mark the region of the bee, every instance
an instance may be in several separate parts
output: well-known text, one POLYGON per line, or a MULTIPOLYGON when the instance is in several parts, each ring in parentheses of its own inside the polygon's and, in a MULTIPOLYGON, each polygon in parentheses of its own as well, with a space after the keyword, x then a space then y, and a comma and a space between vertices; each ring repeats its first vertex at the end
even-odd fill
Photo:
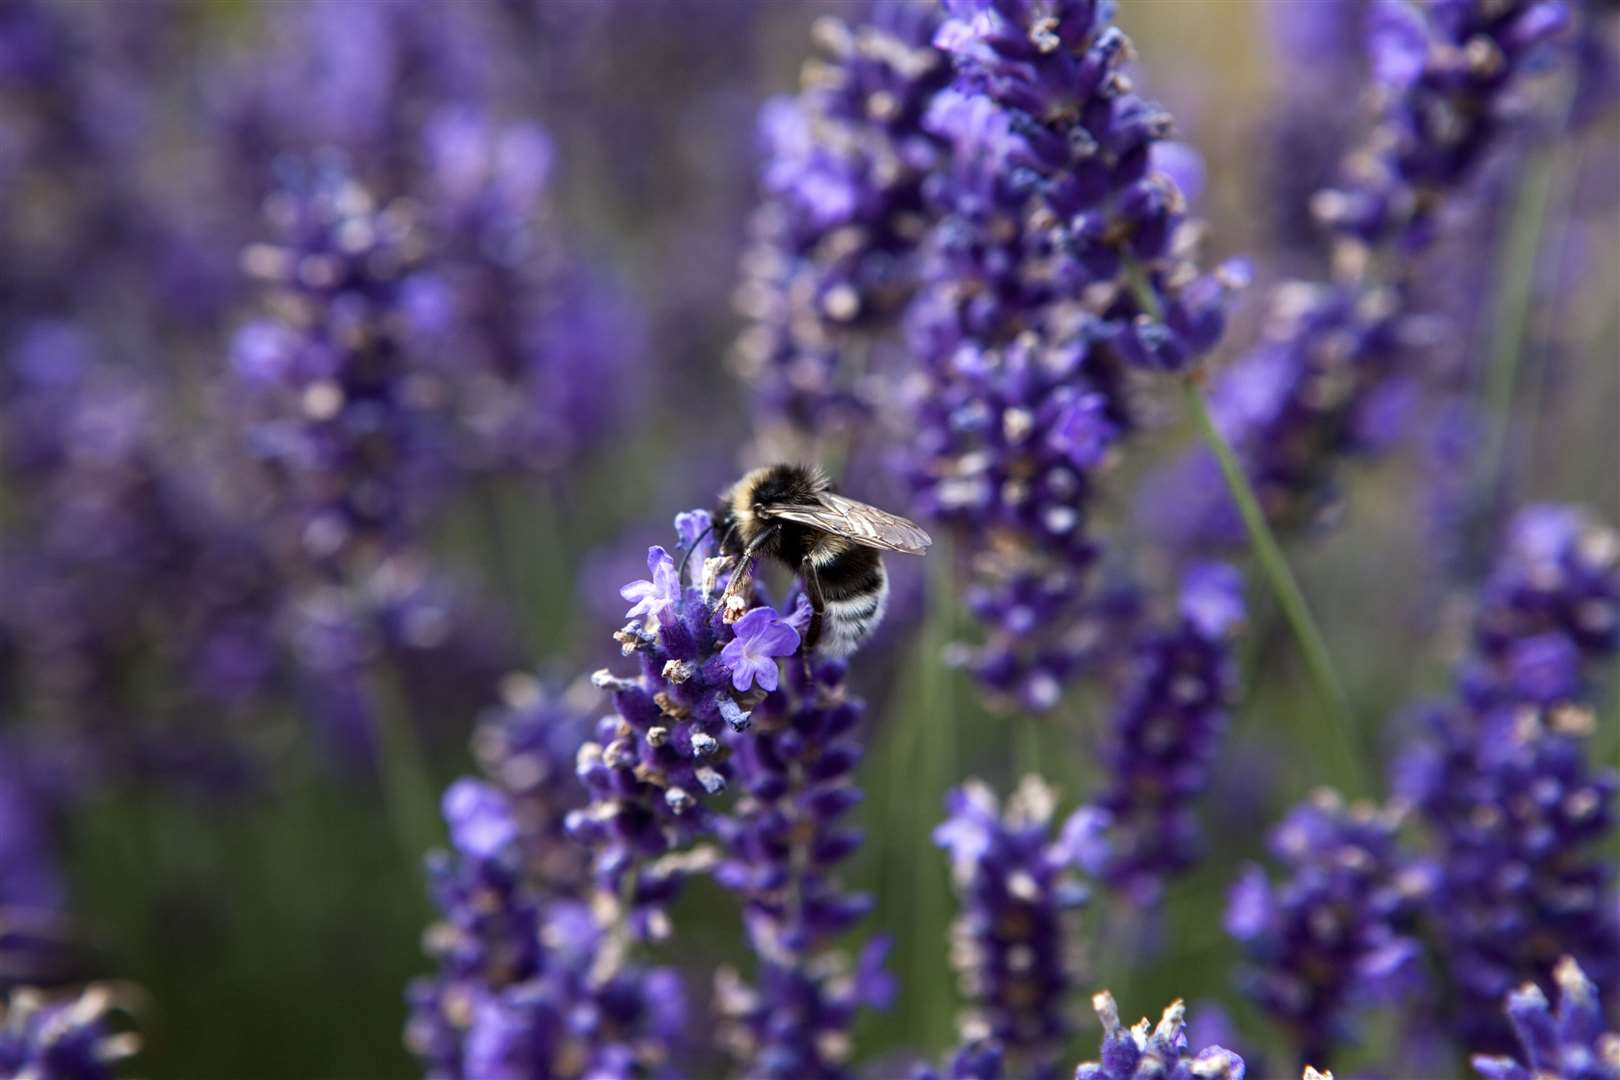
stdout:
POLYGON ((823 470, 813 467, 779 464, 751 470, 723 493, 711 526, 720 536, 720 550, 739 559, 724 596, 733 596, 758 557, 775 560, 797 574, 813 611, 805 640, 806 653, 818 649, 824 657, 847 657, 869 638, 885 614, 889 585, 879 551, 923 555, 932 543, 931 537, 912 521, 837 494, 823 470))

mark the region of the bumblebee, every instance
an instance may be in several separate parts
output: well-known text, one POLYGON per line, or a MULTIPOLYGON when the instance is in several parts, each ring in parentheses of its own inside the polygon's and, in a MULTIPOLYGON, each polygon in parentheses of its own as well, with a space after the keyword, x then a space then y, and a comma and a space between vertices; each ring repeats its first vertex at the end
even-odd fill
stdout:
POLYGON ((924 555, 932 538, 914 522, 835 493, 827 476, 819 468, 781 464, 751 470, 725 492, 713 516, 713 527, 720 537, 720 551, 739 560, 724 595, 733 597, 757 558, 776 560, 797 574, 813 611, 804 646, 832 659, 848 656, 869 638, 885 614, 889 585, 879 551, 924 555))

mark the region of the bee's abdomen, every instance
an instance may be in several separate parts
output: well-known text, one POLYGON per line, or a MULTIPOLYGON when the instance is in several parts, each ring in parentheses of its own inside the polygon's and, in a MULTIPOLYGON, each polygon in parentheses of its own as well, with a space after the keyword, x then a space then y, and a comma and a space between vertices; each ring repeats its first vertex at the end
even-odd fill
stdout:
POLYGON ((817 569, 825 604, 820 652, 835 658, 849 655, 868 639, 880 623, 885 613, 888 596, 888 583, 886 574, 878 554, 870 548, 851 547, 817 569))

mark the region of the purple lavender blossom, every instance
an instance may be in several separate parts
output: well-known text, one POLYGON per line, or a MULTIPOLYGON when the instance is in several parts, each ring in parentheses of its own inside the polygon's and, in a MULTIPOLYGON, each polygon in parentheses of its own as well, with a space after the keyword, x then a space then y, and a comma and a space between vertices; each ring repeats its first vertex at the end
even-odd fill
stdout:
POLYGON ((1554 703, 1584 697, 1583 665, 1620 647, 1620 535, 1580 507, 1544 503, 1520 510, 1509 523, 1505 545, 1482 589, 1475 621, 1474 648, 1459 676, 1460 687, 1470 702, 1481 707, 1505 699, 1554 703))
POLYGON ((9 1077, 37 1077, 46 1080, 111 1080, 122 1073, 121 1062, 135 1053, 140 1045, 133 1034, 113 1032, 108 1015, 115 1006, 113 995, 107 988, 95 986, 72 998, 53 998, 32 990, 16 990, 0 1001, 0 1073, 9 1077))
POLYGON ((1279 3, 1263 5, 1274 83, 1271 105, 1257 124, 1254 138, 1261 152, 1259 197, 1263 200, 1256 207, 1270 224, 1284 256, 1302 263, 1319 254, 1323 239, 1309 208, 1313 196, 1332 181, 1343 149, 1353 131, 1354 116, 1342 107, 1365 86, 1365 62, 1346 42, 1362 40, 1362 28, 1370 5, 1366 0, 1316 0, 1310 3, 1279 3))
POLYGON ((1571 705, 1542 710, 1526 705, 1479 715, 1465 708, 1433 709, 1421 738, 1402 757, 1396 777, 1399 792, 1415 805, 1430 833, 1436 887, 1431 907, 1445 963, 1460 999, 1452 1022, 1470 1048, 1494 1053, 1512 1045, 1506 1028, 1494 1006, 1519 982, 1544 975, 1561 955, 1574 955, 1609 993, 1619 984, 1620 930, 1615 913, 1613 867, 1590 850, 1615 829, 1615 801, 1620 779, 1612 770, 1595 771, 1586 763, 1582 743, 1595 730, 1592 715, 1571 705))
POLYGON ((1413 935, 1419 906, 1426 901, 1429 883, 1424 873, 1397 849, 1398 813, 1365 806, 1346 807, 1335 792, 1324 791, 1292 811, 1271 837, 1272 852, 1287 868, 1288 878, 1275 885, 1260 867, 1251 864, 1233 886, 1226 915, 1226 931, 1243 945, 1248 961, 1238 974, 1240 988, 1289 1031, 1299 1058, 1324 1065, 1345 1041, 1354 1039, 1361 1010, 1373 1004, 1401 1000, 1419 989, 1421 945, 1413 935))
POLYGON ((1450 1022, 1471 1049, 1495 1053, 1512 1047, 1511 1035, 1494 1007, 1516 984, 1545 976, 1560 956, 1573 955, 1606 994, 1620 989, 1620 921, 1614 905, 1614 868, 1590 850, 1613 831, 1620 775, 1590 766, 1583 746, 1595 729, 1595 718, 1582 704, 1588 667, 1620 646, 1615 627, 1620 568, 1615 533, 1581 510, 1559 506, 1534 506, 1514 517, 1496 566, 1481 590, 1471 651, 1458 668, 1456 701, 1424 710, 1417 734, 1395 765, 1396 790, 1414 805, 1429 831, 1437 885, 1431 910, 1445 964, 1459 999, 1450 1022))
POLYGON ((992 627, 987 644, 961 657, 996 696, 1039 711, 1056 705, 1065 683, 1086 668, 1096 635, 1087 630, 1107 617, 1087 573, 1098 556, 1088 517, 1095 490, 1137 422, 1125 388, 1129 369, 1186 370, 1213 346, 1222 331, 1226 302, 1242 276, 1237 266, 1206 276, 1196 267, 1185 198, 1153 153, 1170 135, 1170 117, 1136 93, 1121 69, 1129 47, 1104 6, 1080 0, 1043 8, 971 2, 953 5, 934 40, 957 64, 957 84, 934 97, 924 122, 952 151, 925 188, 937 219, 925 251, 924 284, 907 313, 907 340, 923 371, 909 382, 902 405, 913 436, 908 470, 919 512, 955 526, 975 571, 975 614, 992 627))
POLYGON ((550 895, 528 875, 512 802, 497 788, 469 780, 453 785, 443 803, 456 853, 431 857, 428 870, 441 919, 427 934, 427 947, 439 971, 410 985, 406 1043, 434 1080, 467 1080, 542 1075, 573 1078, 616 1075, 672 1076, 671 1056, 683 1033, 684 1017, 679 978, 669 970, 640 968, 624 959, 611 927, 586 903, 550 895))
POLYGON ((1191 569, 1183 582, 1178 620, 1172 627, 1144 634, 1136 646, 1128 685, 1121 694, 1104 755, 1109 781, 1075 818, 1072 841, 1086 870, 1141 904, 1153 903, 1168 877, 1189 867, 1197 858, 1202 842, 1192 803, 1208 784, 1211 764, 1226 726, 1236 678, 1228 644, 1234 627, 1244 616, 1241 576, 1226 564, 1206 564, 1191 569))
POLYGON ((772 609, 762 607, 749 610, 733 626, 735 637, 721 650, 721 663, 731 672, 734 690, 745 693, 756 684, 766 692, 777 690, 779 673, 776 658, 793 655, 799 649, 800 639, 798 632, 772 609))
POLYGON ((156 389, 107 357, 87 326, 38 320, 17 328, 15 346, 0 359, 0 455, 7 492, 7 534, 0 548, 0 575, 10 600, 0 618, 8 681, 33 715, 69 715, 99 734, 126 739, 132 731, 111 731, 105 720, 129 707, 113 707, 104 695, 129 682, 138 657, 153 663, 189 695, 225 707, 239 706, 267 689, 275 660, 274 619, 282 584, 262 544, 215 494, 209 478, 168 434, 156 389))
POLYGON ((573 775, 575 754, 589 731, 589 710, 595 706, 596 691, 580 686, 561 693, 549 690, 540 680, 527 674, 511 673, 500 679, 499 701, 482 712, 472 738, 473 753, 484 773, 504 791, 518 829, 518 842, 528 874, 552 894, 568 895, 578 891, 589 879, 586 853, 566 835, 565 817, 584 801, 573 775))
POLYGON ((444 422, 440 413, 445 373, 411 358, 400 311, 407 280, 423 254, 423 237, 407 206, 382 205, 338 164, 329 161, 270 204, 269 215, 281 238, 278 245, 251 247, 243 259, 248 270, 270 283, 273 318, 248 324, 237 334, 231 370, 250 417, 249 447, 271 469, 303 550, 316 563, 334 560, 364 546, 398 547, 443 483, 444 422))
MULTIPOLYGON (((1415 372, 1414 354, 1432 344, 1435 329, 1416 307, 1409 266, 1435 243, 1443 210, 1455 201, 1509 128, 1509 105, 1538 71, 1545 44, 1559 33, 1567 15, 1561 0, 1515 0, 1505 5, 1462 0, 1418 8, 1401 0, 1384 0, 1373 17, 1370 47, 1379 82, 1376 125, 1360 146, 1345 156, 1337 186, 1316 196, 1313 209, 1335 249, 1331 281, 1286 283, 1274 292, 1266 341, 1222 374, 1213 393, 1218 427, 1233 444, 1268 516, 1292 527, 1319 519, 1336 498, 1335 479, 1340 458, 1379 451, 1388 442, 1387 433, 1377 433, 1376 414, 1400 381, 1415 372)), ((1186 526, 1191 507, 1180 514, 1180 525, 1194 540, 1224 542, 1232 537, 1230 505, 1223 498, 1203 507, 1196 525, 1186 526)))
POLYGON ((421 175, 414 182, 432 248, 431 265, 409 282, 403 304, 417 351, 460 356, 453 412, 457 466, 472 471, 557 472, 620 425, 638 400, 633 369, 647 356, 646 318, 607 271, 572 252, 547 214, 554 150, 548 134, 533 124, 495 122, 486 110, 460 104, 436 109, 423 124, 421 175))
POLYGON ((1145 1018, 1129 1029, 1122 1025, 1114 998, 1107 990, 1093 996, 1093 1006, 1104 1028, 1099 1061, 1080 1065, 1075 1072, 1075 1080, 1198 1080, 1244 1080, 1245 1064, 1240 1056, 1220 1046, 1209 1046, 1194 1052, 1190 1050, 1185 1028, 1184 1006, 1179 1000, 1166 1007, 1158 1024, 1150 1028, 1145 1018))
POLYGON ((756 707, 751 731, 734 741, 736 783, 742 795, 734 808, 716 823, 724 854, 714 876, 744 900, 744 926, 759 967, 750 984, 734 971, 723 970, 717 981, 718 1002, 725 1019, 721 1040, 746 1076, 785 1078, 847 1077, 854 1017, 861 1006, 886 1007, 894 986, 883 968, 887 939, 872 939, 854 964, 831 945, 870 910, 869 897, 848 892, 837 878, 837 868, 855 852, 863 837, 846 819, 862 797, 853 777, 862 755, 857 729, 862 717, 862 703, 846 696, 842 664, 827 661, 808 673, 802 664, 789 664, 788 684, 756 707))
POLYGON ((999 1045, 990 1040, 969 1040, 954 1049, 940 1069, 923 1066, 914 1070, 908 1080, 1002 1080, 1004 1074, 1004 1055, 999 1045))
MULTIPOLYGON (((605 669, 593 675, 594 684, 612 694, 614 714, 603 718, 577 755, 576 774, 588 793, 588 805, 568 815, 568 832, 594 850, 596 880, 616 896, 627 875, 633 875, 644 929, 656 933, 662 925, 661 909, 686 873, 684 861, 659 858, 685 848, 717 825, 707 800, 729 786, 735 766, 724 744, 726 733, 747 730, 753 710, 772 693, 757 676, 767 663, 774 672, 776 661, 763 653, 784 643, 789 625, 809 612, 803 600, 783 625, 764 612, 749 622, 750 637, 729 654, 725 650, 739 639, 741 623, 728 622, 719 600, 719 576, 726 560, 710 559, 690 566, 699 583, 679 582, 665 572, 675 558, 655 548, 648 558, 655 580, 634 584, 627 596, 636 600, 631 619, 616 635, 625 656, 637 656, 640 674, 623 678, 605 669), (744 662, 733 658, 748 652, 752 640, 757 655, 744 662), (744 693, 735 685, 760 682, 744 693), (734 669, 745 670, 750 678, 740 680, 734 669)), ((696 511, 681 516, 681 532, 696 535, 691 528, 708 515, 696 511)))
POLYGON ((1058 1053, 1072 1028, 1064 1007, 1075 975, 1067 917, 1086 900, 1086 892, 1072 873, 1076 860, 1069 839, 1075 819, 1061 827, 1059 839, 1050 835, 1056 796, 1035 776, 1027 777, 1002 810, 990 789, 976 780, 952 791, 946 800, 950 815, 934 832, 935 843, 948 851, 961 908, 952 930, 952 959, 971 1009, 962 1031, 967 1039, 993 1039, 1018 1066, 1019 1075, 1056 1076, 1058 1053))
POLYGON ((1369 50, 1375 77, 1389 92, 1379 116, 1378 139, 1372 160, 1344 176, 1338 188, 1318 199, 1318 214, 1335 236, 1381 250, 1412 251, 1433 243, 1435 213, 1448 194, 1467 180, 1498 137, 1504 108, 1525 72, 1532 71, 1545 44, 1565 31, 1571 14, 1561 0, 1519 0, 1502 8, 1460 1, 1422 10, 1405 0, 1382 0, 1375 5, 1369 31, 1369 50))
POLYGON ((1544 1077, 1562 1080, 1615 1080, 1620 1077, 1620 1033, 1605 1030, 1606 1023, 1596 988, 1573 958, 1565 956, 1556 965, 1553 975, 1559 989, 1559 1004, 1555 1014, 1540 986, 1530 982, 1508 996, 1506 1008, 1520 1045, 1523 1058, 1475 1055, 1472 1065, 1486 1080, 1537 1080, 1544 1077))
POLYGON ((917 249, 930 220, 922 189, 942 150, 937 139, 923 128, 922 117, 930 99, 949 80, 948 62, 929 42, 938 18, 932 6, 895 0, 873 0, 859 21, 847 23, 828 17, 817 22, 817 37, 828 57, 808 67, 798 96, 770 101, 761 113, 765 201, 755 217, 738 304, 751 323, 735 347, 736 362, 753 385, 767 422, 784 422, 805 435, 847 425, 872 413, 867 384, 917 284, 917 249))

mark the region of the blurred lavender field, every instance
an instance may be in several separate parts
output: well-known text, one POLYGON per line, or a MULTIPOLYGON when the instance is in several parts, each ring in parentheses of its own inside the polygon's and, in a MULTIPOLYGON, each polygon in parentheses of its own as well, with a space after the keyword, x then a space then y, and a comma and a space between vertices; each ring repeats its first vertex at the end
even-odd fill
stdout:
POLYGON ((0 1078, 27 1078, 1022 1078, 1461 1077, 1620 1080, 1620 483, 1620 5, 1583 0, 0 0, 0 1078), (847 660, 812 650, 807 589, 777 565, 724 589, 737 552, 708 527, 717 494, 748 468, 777 461, 823 464, 848 494, 923 523, 936 541, 925 559, 890 554, 887 617, 847 660))

